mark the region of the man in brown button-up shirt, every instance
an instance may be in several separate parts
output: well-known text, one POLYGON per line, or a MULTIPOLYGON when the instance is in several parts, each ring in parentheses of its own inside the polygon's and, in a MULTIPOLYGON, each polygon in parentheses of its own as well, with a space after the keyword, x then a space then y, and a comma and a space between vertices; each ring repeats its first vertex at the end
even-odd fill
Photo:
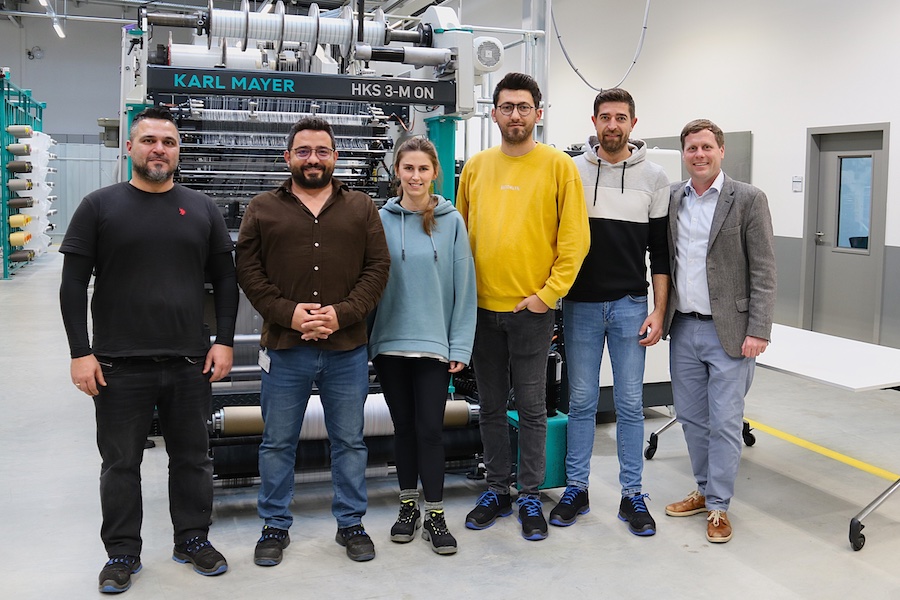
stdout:
POLYGON ((255 551, 255 563, 262 566, 278 565, 289 542, 288 530, 293 520, 289 507, 293 495, 294 465, 301 426, 313 384, 318 387, 331 446, 334 497, 331 509, 338 522, 337 541, 355 561, 371 560, 375 555, 374 545, 360 522, 367 505, 365 474, 367 452, 363 439, 363 409, 368 390, 368 368, 365 319, 378 303, 388 278, 390 260, 381 221, 373 201, 365 194, 352 191, 332 176, 337 156, 331 125, 320 118, 304 118, 292 128, 284 156, 290 167, 292 177, 276 190, 258 195, 250 202, 242 221, 236 252, 238 280, 250 302, 264 318, 260 357, 262 372, 261 405, 265 424, 259 459, 261 482, 257 509, 265 524, 255 551))

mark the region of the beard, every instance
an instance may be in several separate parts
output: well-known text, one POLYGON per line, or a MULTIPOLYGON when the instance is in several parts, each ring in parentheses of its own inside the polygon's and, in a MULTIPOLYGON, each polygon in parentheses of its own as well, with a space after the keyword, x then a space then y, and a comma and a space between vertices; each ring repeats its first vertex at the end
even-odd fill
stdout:
POLYGON ((147 162, 139 163, 133 161, 132 166, 132 170, 143 179, 153 183, 163 183, 173 177, 175 171, 177 167, 177 163, 173 166, 168 167, 158 166, 151 169, 147 162))
POLYGON ((600 146, 608 154, 614 155, 622 151, 628 145, 628 137, 624 135, 616 139, 609 139, 602 136, 600 138, 600 146))
POLYGON ((326 187, 331 183, 334 167, 319 163, 318 167, 322 172, 317 175, 309 175, 304 171, 311 168, 307 165, 292 165, 290 170, 293 182, 301 188, 310 189, 320 189, 326 187))
POLYGON ((504 128, 501 128, 501 133, 503 140, 510 144, 519 144, 531 138, 533 133, 534 125, 529 126, 526 122, 520 126, 512 127, 508 125, 504 128))

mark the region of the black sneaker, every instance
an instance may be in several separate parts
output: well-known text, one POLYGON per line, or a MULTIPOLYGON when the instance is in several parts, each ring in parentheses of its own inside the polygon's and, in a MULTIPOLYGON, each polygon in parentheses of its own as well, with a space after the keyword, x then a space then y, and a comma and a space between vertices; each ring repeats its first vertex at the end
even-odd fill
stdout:
POLYGON ((184 542, 175 544, 173 551, 173 560, 180 563, 191 563, 197 573, 207 576, 219 575, 227 571, 228 566, 224 556, 215 549, 205 536, 197 536, 184 542))
POLYGON ((131 575, 136 574, 140 571, 142 567, 139 557, 131 555, 118 555, 110 558, 101 571, 99 575, 99 591, 102 593, 119 593, 127 591, 132 585, 131 575))
POLYGON ((358 524, 350 527, 338 529, 335 539, 338 544, 345 547, 347 555, 350 559, 359 562, 368 561, 375 558, 375 551, 374 544, 371 539, 365 531, 362 524, 358 524))
POLYGON ((645 503, 644 498, 649 498, 648 494, 640 494, 628 497, 623 497, 621 501, 618 516, 620 520, 628 522, 629 530, 634 534, 640 536, 650 536, 656 534, 656 525, 654 520, 650 514, 645 503))
POLYGON ((541 501, 537 498, 529 496, 520 496, 517 500, 519 511, 518 519, 522 526, 522 535, 526 540, 535 541, 546 539, 548 535, 547 523, 543 515, 541 501))
POLYGON ((493 525, 498 517, 505 517, 512 514, 511 501, 509 494, 499 494, 489 490, 481 494, 474 509, 467 514, 466 521, 466 527, 470 529, 479 530, 485 529, 493 525))
POLYGON ((400 543, 407 543, 414 539, 416 530, 421 526, 421 513, 415 501, 413 500, 401 501, 398 518, 391 529, 390 537, 392 541, 400 543))
POLYGON ((457 552, 457 542, 447 528, 443 511, 430 511, 425 521, 423 529, 422 538, 431 542, 432 550, 439 554, 453 554, 457 552))
POLYGON ((590 511, 588 490, 575 486, 568 486, 556 506, 551 512, 549 521, 551 525, 563 527, 574 524, 578 516, 588 513, 590 511))
POLYGON ((274 566, 281 563, 283 556, 283 549, 289 546, 290 542, 289 534, 287 530, 272 527, 268 526, 264 526, 261 536, 256 545, 254 555, 254 564, 261 566, 274 566))

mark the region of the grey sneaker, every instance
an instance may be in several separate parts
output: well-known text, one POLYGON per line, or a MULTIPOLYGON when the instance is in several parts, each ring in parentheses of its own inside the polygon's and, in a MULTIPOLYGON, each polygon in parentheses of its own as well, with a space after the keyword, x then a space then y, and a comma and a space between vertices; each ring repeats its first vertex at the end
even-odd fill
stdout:
POLYGON ((457 544, 456 540, 449 531, 446 525, 444 511, 430 511, 425 521, 422 536, 426 541, 430 541, 432 549, 435 553, 444 555, 449 554, 453 554, 457 552, 457 544))
POLYGON ((415 533, 421 526, 421 513, 415 500, 406 500, 401 502, 398 518, 391 529, 390 537, 392 541, 400 543, 406 543, 411 541, 415 538, 415 533))

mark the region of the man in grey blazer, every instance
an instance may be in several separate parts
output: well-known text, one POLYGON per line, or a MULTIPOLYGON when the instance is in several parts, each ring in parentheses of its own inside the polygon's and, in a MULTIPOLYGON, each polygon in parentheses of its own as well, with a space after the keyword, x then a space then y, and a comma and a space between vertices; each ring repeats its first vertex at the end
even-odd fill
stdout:
POLYGON ((724 133, 708 119, 688 122, 681 134, 683 161, 691 179, 671 186, 669 213, 669 242, 672 283, 663 334, 670 337, 670 364, 675 410, 684 432, 698 489, 683 500, 666 506, 666 515, 678 517, 707 513, 707 540, 716 543, 728 542, 732 536, 732 527, 727 515, 741 455, 744 397, 752 382, 756 357, 765 351, 770 338, 776 291, 776 272, 772 223, 765 193, 750 185, 732 180, 720 169, 724 153, 724 133))

